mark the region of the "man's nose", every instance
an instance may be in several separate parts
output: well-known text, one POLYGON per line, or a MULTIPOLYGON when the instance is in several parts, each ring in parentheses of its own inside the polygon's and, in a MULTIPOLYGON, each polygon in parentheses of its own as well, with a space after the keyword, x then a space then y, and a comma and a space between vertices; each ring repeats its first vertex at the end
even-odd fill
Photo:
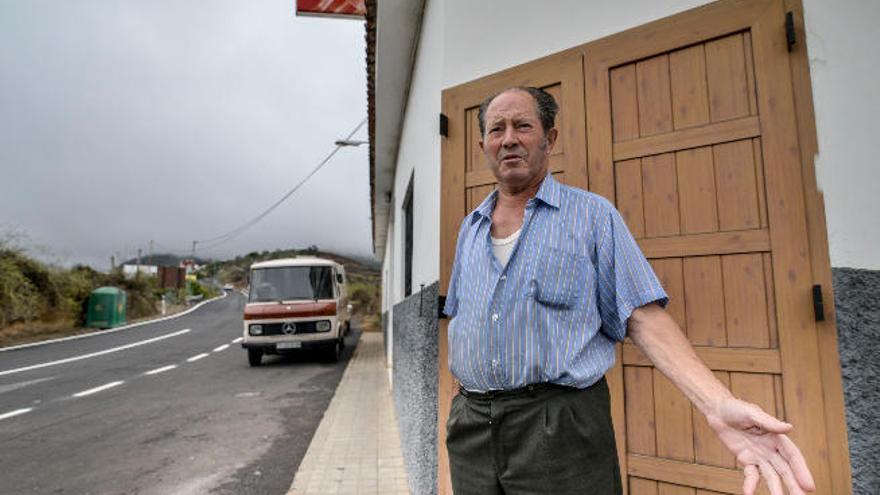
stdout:
POLYGON ((502 136, 502 146, 506 148, 509 147, 515 146, 519 143, 515 133, 515 129, 511 126, 506 127, 503 135, 502 136))

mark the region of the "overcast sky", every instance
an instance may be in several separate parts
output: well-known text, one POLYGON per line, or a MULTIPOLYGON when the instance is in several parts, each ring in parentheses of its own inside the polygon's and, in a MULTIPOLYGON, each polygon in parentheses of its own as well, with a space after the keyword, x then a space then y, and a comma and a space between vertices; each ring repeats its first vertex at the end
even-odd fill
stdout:
MULTIPOLYGON (((364 26, 362 21, 295 16, 293 0, 76 0, 0 0, 0 232, 23 232, 33 252, 48 251, 48 256, 65 264, 86 263, 105 270, 112 256, 132 258, 140 247, 146 253, 153 239, 155 252, 189 251, 192 241, 220 236, 259 214, 305 177, 366 115, 364 26)), ((264 220, 234 240, 198 254, 223 258, 256 250, 316 246, 365 257, 371 254, 368 164, 368 146, 341 149, 307 184, 264 220)), ((354 137, 366 140, 366 125, 354 137)))

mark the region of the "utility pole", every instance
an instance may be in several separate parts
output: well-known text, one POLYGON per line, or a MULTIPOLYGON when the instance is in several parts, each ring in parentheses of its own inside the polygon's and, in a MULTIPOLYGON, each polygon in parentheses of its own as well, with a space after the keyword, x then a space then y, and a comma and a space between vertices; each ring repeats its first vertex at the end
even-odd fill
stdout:
POLYGON ((142 253, 142 249, 138 247, 137 254, 137 262, 136 266, 135 279, 137 279, 140 277, 141 257, 142 253))
POLYGON ((153 265, 154 242, 153 240, 150 240, 149 247, 149 265, 153 265))
POLYGON ((196 250, 196 246, 198 241, 194 240, 192 243, 192 252, 191 257, 194 264, 196 250))

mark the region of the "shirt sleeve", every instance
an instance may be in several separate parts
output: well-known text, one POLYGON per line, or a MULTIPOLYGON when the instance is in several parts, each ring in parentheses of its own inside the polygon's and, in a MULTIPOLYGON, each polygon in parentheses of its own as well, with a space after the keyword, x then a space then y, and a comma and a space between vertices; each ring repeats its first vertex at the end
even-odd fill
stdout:
POLYGON ((668 302, 668 297, 650 265, 635 241, 620 214, 611 204, 603 201, 607 208, 606 212, 601 213, 596 224, 596 264, 598 279, 598 307, 602 322, 601 331, 612 340, 621 341, 626 337, 627 322, 634 309, 656 301, 665 307, 668 302))
POLYGON ((466 230, 466 226, 471 216, 466 216, 463 220, 458 235, 456 246, 455 257, 448 290, 446 296, 446 300, 443 311, 449 318, 454 318, 458 311, 458 291, 461 256, 461 249, 466 230))

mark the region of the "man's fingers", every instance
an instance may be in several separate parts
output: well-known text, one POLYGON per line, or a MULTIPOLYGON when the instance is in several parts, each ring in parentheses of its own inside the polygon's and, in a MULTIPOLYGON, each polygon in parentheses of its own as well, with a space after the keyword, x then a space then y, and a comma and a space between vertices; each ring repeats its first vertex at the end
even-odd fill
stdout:
POLYGON ((743 491, 744 495, 753 495, 757 487, 760 477, 758 469, 755 465, 747 465, 744 469, 744 474, 745 476, 743 484, 743 491))
POLYGON ((804 495, 804 492, 799 485, 787 460, 777 453, 770 458, 770 462, 772 466, 781 477, 790 495, 804 495))
POLYGON ((773 433, 784 434, 792 430, 793 426, 790 424, 782 421, 768 414, 756 406, 751 415, 754 425, 767 432, 773 433))
POLYGON ((815 483, 804 458, 801 452, 791 439, 786 435, 780 435, 779 446, 779 452, 788 462, 799 486, 804 490, 811 491, 815 491, 815 483))
POLYGON ((772 495, 784 495, 781 481, 775 469, 766 461, 761 460, 759 466, 762 476, 763 476, 772 495))

